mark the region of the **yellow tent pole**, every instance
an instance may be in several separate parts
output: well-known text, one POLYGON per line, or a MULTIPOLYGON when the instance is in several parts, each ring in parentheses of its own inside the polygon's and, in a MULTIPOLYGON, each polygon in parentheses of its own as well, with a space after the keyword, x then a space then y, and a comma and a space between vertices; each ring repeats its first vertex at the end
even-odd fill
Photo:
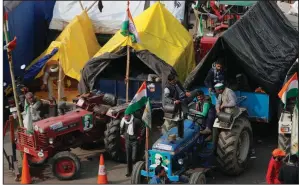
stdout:
MULTIPOLYGON (((9 66, 11 78, 13 90, 14 98, 17 110, 18 119, 20 127, 23 127, 23 124, 21 114, 19 107, 19 103, 16 90, 15 78, 13 68, 12 55, 11 51, 12 52, 9 48, 7 48, 7 52, 9 64, 9 66)), ((7 28, 7 26, 6 21, 2 21, 4 22, 4 32, 6 43, 7 45, 9 42, 7 28)))

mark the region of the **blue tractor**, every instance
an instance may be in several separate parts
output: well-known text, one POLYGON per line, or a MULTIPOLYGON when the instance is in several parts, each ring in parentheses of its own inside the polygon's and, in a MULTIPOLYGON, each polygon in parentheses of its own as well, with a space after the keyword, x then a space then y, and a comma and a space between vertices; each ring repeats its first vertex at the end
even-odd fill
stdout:
POLYGON ((228 129, 219 133, 214 131, 212 141, 205 141, 205 136, 200 134, 201 122, 201 117, 196 114, 194 103, 190 103, 189 106, 188 119, 183 120, 182 117, 171 113, 174 112, 175 108, 164 107, 164 118, 176 122, 178 127, 172 128, 168 131, 155 142, 151 150, 148 151, 148 163, 146 169, 146 163, 142 161, 137 162, 134 167, 131 179, 131 183, 134 184, 146 183, 146 179, 154 176, 154 170, 157 165, 162 165, 166 170, 167 175, 170 181, 175 182, 180 182, 182 176, 189 176, 189 184, 205 184, 206 182, 205 173, 215 165, 214 160, 217 157, 219 163, 229 174, 233 175, 241 173, 246 167, 248 160, 248 155, 252 138, 252 130, 249 122, 247 118, 248 114, 246 110, 247 109, 239 108, 232 114, 223 113, 219 114, 215 121, 214 125, 228 129), (215 149, 218 151, 221 147, 222 153, 215 154, 215 149), (225 142, 224 138, 229 138, 229 142, 225 142), (221 164, 228 164, 225 166, 221 164), (184 125, 181 127, 178 125, 184 125))

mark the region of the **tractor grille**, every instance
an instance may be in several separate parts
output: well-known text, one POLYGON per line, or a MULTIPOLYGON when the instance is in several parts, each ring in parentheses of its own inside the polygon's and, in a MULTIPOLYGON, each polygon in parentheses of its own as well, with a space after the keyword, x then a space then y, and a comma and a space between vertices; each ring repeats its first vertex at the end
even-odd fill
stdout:
POLYGON ((37 135, 38 139, 38 143, 39 147, 44 148, 42 147, 47 147, 48 145, 48 140, 45 134, 38 133, 37 135))
POLYGON ((34 137, 33 135, 30 135, 26 133, 26 129, 24 128, 18 128, 18 142, 22 145, 27 146, 33 148, 35 148, 34 137))

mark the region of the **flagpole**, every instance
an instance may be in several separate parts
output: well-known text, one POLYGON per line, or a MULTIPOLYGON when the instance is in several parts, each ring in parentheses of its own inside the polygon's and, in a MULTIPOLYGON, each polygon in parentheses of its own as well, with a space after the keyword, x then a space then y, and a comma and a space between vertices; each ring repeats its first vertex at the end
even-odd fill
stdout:
POLYGON ((145 145, 146 143, 145 150, 146 148, 145 153, 145 158, 146 162, 145 163, 146 167, 146 171, 148 175, 147 174, 147 179, 149 183, 149 176, 148 161, 148 156, 149 142, 149 129, 146 125, 146 141, 145 145))
MULTIPOLYGON (((129 101, 129 75, 130 59, 130 48, 128 44, 127 46, 127 56, 126 71, 126 103, 130 102, 129 101)), ((129 0, 127 2, 127 12, 129 8, 129 0)), ((130 38, 129 34, 128 36, 128 40, 130 38)))
MULTIPOLYGON (((23 124, 21 114, 19 107, 19 102, 17 96, 16 88, 15 79, 13 68, 12 55, 12 51, 11 51, 8 46, 7 50, 7 54, 9 63, 9 66, 11 78, 13 90, 14 98, 17 110, 18 119, 20 127, 23 127, 23 124)), ((6 44, 10 44, 9 43, 7 28, 7 24, 5 20, 4 23, 4 32, 6 43, 6 44)))

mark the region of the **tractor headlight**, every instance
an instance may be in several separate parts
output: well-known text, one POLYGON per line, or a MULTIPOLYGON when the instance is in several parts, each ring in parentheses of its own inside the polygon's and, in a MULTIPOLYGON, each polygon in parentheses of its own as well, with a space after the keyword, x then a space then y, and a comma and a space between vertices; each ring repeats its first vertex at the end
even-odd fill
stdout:
POLYGON ((38 131, 39 129, 37 125, 35 125, 34 128, 35 131, 38 131))
POLYGON ((41 134, 45 133, 43 132, 45 131, 41 128, 38 129, 41 134))
POLYGON ((49 138, 49 144, 53 144, 54 140, 53 138, 49 138))
POLYGON ((183 165, 183 159, 178 159, 178 164, 183 165))

